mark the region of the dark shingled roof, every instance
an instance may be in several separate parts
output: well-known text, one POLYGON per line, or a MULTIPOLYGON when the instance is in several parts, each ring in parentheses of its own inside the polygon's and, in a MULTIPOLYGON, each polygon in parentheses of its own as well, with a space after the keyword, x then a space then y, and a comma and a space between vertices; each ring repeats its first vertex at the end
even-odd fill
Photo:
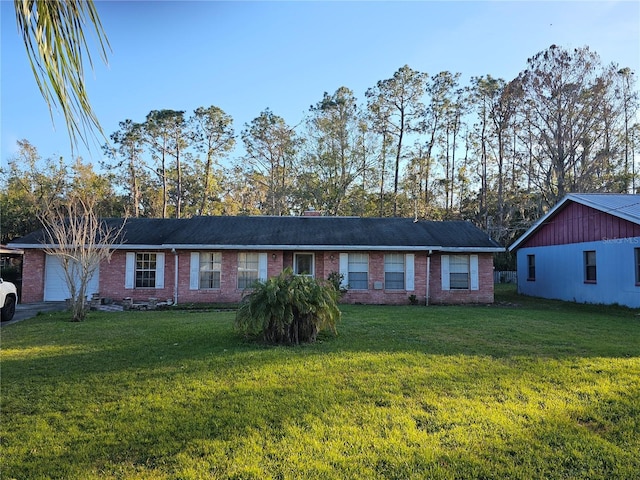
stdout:
MULTIPOLYGON (((440 250, 504 251, 502 247, 481 230, 467 221, 416 221, 404 218, 376 218, 311 216, 289 217, 257 216, 210 216, 185 219, 165 219, 131 218, 127 220, 122 244, 123 248, 137 246, 171 248, 249 248, 298 249, 303 248, 344 249, 362 247, 373 249, 425 247, 440 250)), ((42 230, 28 235, 11 243, 24 248, 42 244, 42 230)), ((105 222, 115 225, 121 223, 123 219, 109 219, 105 222)))

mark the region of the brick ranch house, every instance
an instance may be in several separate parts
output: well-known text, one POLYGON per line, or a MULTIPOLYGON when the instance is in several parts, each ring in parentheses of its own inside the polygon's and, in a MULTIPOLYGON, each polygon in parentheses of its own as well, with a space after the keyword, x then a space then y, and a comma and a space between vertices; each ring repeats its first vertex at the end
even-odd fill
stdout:
MULTIPOLYGON (((174 219, 133 218, 126 220, 122 241, 116 247, 110 261, 104 261, 90 283, 88 295, 98 293, 117 302, 127 298, 143 302, 151 298, 178 303, 238 302, 255 280, 275 276, 289 266, 297 274, 326 279, 333 272, 340 273, 348 290, 342 300, 346 303, 387 304, 407 304, 411 295, 422 304, 492 303, 494 299, 493 280, 493 253, 505 250, 471 223, 463 221, 417 221, 401 218, 330 217, 306 214, 297 217, 243 216, 217 216, 174 219)), ((68 297, 68 289, 61 276, 61 266, 57 258, 44 253, 43 231, 38 231, 12 242, 12 247, 24 249, 22 302, 61 301, 68 297)), ((122 219, 106 219, 113 225, 121 224, 122 219)))

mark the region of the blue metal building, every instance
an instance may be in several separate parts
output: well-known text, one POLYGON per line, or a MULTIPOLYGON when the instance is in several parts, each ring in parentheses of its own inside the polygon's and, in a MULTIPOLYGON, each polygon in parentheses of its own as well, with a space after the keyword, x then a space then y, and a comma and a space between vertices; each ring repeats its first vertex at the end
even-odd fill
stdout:
POLYGON ((518 292, 527 295, 585 303, 623 305, 634 308, 640 308, 640 195, 610 194, 569 194, 564 198, 511 245, 508 250, 517 252, 518 292))

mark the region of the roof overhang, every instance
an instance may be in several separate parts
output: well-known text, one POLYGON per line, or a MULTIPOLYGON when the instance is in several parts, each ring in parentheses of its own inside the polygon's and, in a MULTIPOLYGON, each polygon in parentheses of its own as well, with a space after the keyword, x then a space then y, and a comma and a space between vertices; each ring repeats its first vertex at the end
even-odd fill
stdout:
POLYGON ((612 214, 618 217, 636 224, 638 223, 638 218, 632 215, 629 215, 623 211, 617 210, 613 214, 611 210, 604 209, 603 206, 595 202, 591 201, 587 195, 567 194, 566 196, 537 221, 522 235, 510 246, 508 247, 508 251, 511 252, 518 248, 536 232, 540 226, 546 222, 567 204, 570 202, 581 204, 602 212, 612 214))
POLYGON ((437 251, 448 253, 500 253, 506 251, 506 247, 441 247, 437 251))
POLYGON ((23 250, 19 248, 7 247, 3 246, 1 247, 0 248, 0 254, 5 255, 20 255, 25 254, 23 250))
POLYGON ((560 209, 570 200, 568 195, 557 204, 548 212, 538 220, 523 234, 513 243, 508 247, 508 251, 511 252, 519 247, 523 243, 544 223, 560 209))
MULTIPOLYGON (((11 244, 17 248, 20 254, 24 254, 24 250, 28 249, 33 250, 33 249, 44 250, 51 250, 56 249, 61 247, 57 244, 22 244, 18 243, 16 244, 11 244)), ((111 249, 116 247, 111 246, 95 245, 96 248, 107 248, 111 249)), ((68 245, 64 248, 76 248, 72 245, 68 245)), ((157 246, 154 248, 158 248, 157 246)))
MULTIPOLYGON (((187 250, 263 250, 271 251, 274 250, 289 250, 293 251, 308 250, 337 251, 360 251, 364 250, 377 251, 386 251, 390 250, 399 251, 433 250, 442 248, 437 246, 423 246, 419 245, 413 246, 395 246, 391 245, 387 246, 375 245, 306 245, 302 244, 286 245, 274 245, 270 244, 264 245, 249 244, 229 245, 215 245, 187 244, 168 244, 161 247, 166 249, 187 250)), ((122 246, 126 248, 131 246, 122 246)))
MULTIPOLYGON (((304 245, 267 245, 245 244, 229 245, 209 244, 163 244, 159 245, 147 244, 122 244, 108 246, 114 250, 222 250, 251 250, 274 251, 333 251, 338 252, 361 251, 403 251, 407 252, 418 251, 455 253, 496 253, 505 251, 505 247, 446 247, 435 245, 417 245, 413 246, 401 245, 304 245)), ((16 247, 27 249, 50 249, 58 247, 52 244, 40 244, 36 245, 26 244, 16 244, 16 247)))
POLYGON ((505 252, 505 247, 446 247, 434 245, 416 245, 412 246, 402 245, 305 245, 301 244, 291 245, 275 245, 271 244, 263 245, 249 244, 227 245, 221 245, 213 244, 209 245, 195 244, 165 244, 160 246, 144 245, 122 245, 113 248, 118 249, 134 249, 138 250, 142 249, 189 250, 252 250, 275 251, 332 251, 337 252, 360 251, 406 251, 406 252, 417 251, 463 252, 484 253, 505 252))

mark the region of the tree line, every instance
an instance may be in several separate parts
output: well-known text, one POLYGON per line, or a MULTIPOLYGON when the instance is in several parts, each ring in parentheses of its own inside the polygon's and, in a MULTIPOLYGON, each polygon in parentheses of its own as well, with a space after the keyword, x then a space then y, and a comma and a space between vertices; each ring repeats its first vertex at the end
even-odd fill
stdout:
POLYGON ((153 110, 141 122, 125 119, 104 148, 104 158, 98 168, 86 163, 40 158, 36 148, 25 140, 18 142, 19 152, 4 171, 0 199, 3 243, 36 228, 34 214, 38 203, 80 194, 92 196, 100 216, 187 217, 197 215, 297 215, 311 207, 328 215, 399 216, 429 219, 466 219, 474 222, 505 246, 568 192, 637 192, 640 185, 634 159, 639 150, 638 94, 632 70, 602 63, 598 55, 587 47, 569 50, 554 45, 527 60, 525 69, 511 81, 482 75, 463 85, 460 73, 442 72, 432 75, 405 66, 367 90, 361 102, 346 86, 325 95, 310 107, 302 122, 294 126, 267 108, 236 133, 232 117, 217 106, 201 107, 191 112, 176 110, 153 110), (242 146, 242 156, 231 158, 237 143, 242 146))

